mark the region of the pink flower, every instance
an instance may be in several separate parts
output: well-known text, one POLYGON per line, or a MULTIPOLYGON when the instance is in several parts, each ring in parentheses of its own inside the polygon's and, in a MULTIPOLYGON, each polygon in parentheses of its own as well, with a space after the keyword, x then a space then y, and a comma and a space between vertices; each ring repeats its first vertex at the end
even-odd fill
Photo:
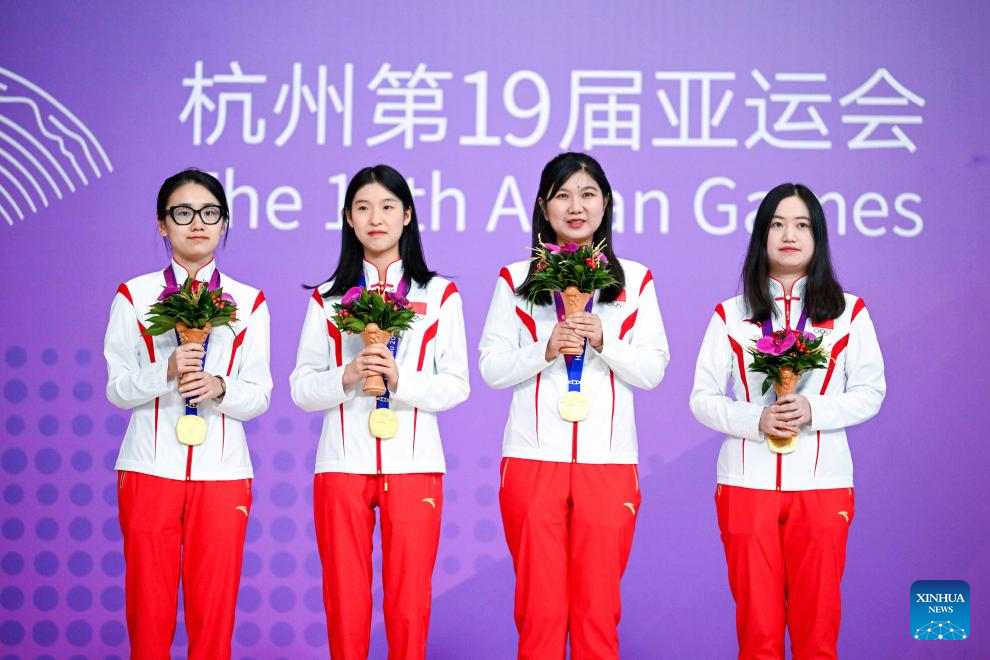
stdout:
POLYGON ((363 287, 356 286, 349 289, 344 295, 341 300, 341 304, 345 306, 351 305, 358 300, 364 291, 363 287))
POLYGON ((599 253, 598 257, 597 258, 599 262, 599 263, 607 265, 609 262, 607 258, 604 253, 599 253))
POLYGON ((221 300, 226 302, 227 303, 232 304, 236 304, 234 299, 230 294, 224 293, 223 293, 221 297, 221 300))
POLYGON ((560 247, 554 244, 548 244, 544 243, 543 246, 548 252, 552 253, 556 253, 560 252, 560 247))
POLYGON ((409 306, 409 302, 406 297, 393 292, 390 296, 391 301, 394 303, 397 309, 407 308, 409 306))
POLYGON ((774 355, 781 355, 793 346, 796 341, 794 335, 789 333, 774 333, 768 336, 761 337, 756 343, 756 349, 765 354, 774 355))
POLYGON ((573 242, 571 242, 561 247, 560 250, 562 252, 569 253, 573 253, 578 251, 582 247, 573 242))

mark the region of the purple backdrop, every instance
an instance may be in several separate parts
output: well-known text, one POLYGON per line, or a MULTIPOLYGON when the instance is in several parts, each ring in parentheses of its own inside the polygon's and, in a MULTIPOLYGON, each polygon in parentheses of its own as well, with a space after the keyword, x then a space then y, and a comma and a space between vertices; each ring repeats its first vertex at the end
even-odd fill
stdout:
MULTIPOLYGON (((336 262, 339 195, 346 175, 371 162, 388 161, 413 180, 430 265, 455 278, 463 295, 472 359, 499 265, 526 257, 529 214, 541 165, 563 148, 588 149, 604 164, 623 207, 616 251, 652 267, 673 359, 662 386, 637 398, 644 500, 624 589, 623 657, 722 658, 735 653, 733 610, 712 500, 718 437, 695 422, 687 407, 696 351, 714 304, 736 293, 747 222, 762 192, 784 180, 801 180, 825 198, 841 281, 868 302, 888 365, 889 396, 878 418, 850 432, 856 465, 857 513, 849 543, 840 652, 855 658, 986 657, 989 572, 987 431, 977 422, 990 392, 983 377, 988 275, 988 133, 985 121, 988 6, 984 3, 695 3, 413 3, 362 11, 356 3, 172 3, 156 8, 118 2, 0 3, 0 245, 2 249, 2 526, 0 651, 17 657, 126 656, 121 545, 112 468, 127 416, 105 402, 101 336, 117 283, 162 266, 167 258, 153 224, 154 197, 162 178, 190 164, 218 172, 233 197, 232 233, 218 264, 233 275, 265 289, 272 315, 272 369, 276 384, 270 412, 248 426, 256 477, 235 638, 236 657, 324 657, 326 639, 311 513, 312 470, 320 420, 293 407, 287 381, 308 296, 299 284, 322 281, 336 262), (972 637, 955 645, 918 642, 909 637, 909 586, 917 579, 964 579, 972 586, 972 637)), ((429 651, 430 658, 507 658, 513 655, 512 576, 497 509, 497 467, 508 393, 488 391, 474 370, 471 400, 441 417, 449 470, 429 651)), ((380 611, 376 611, 372 657, 386 657, 380 611)), ((174 654, 187 651, 181 616, 174 654)))

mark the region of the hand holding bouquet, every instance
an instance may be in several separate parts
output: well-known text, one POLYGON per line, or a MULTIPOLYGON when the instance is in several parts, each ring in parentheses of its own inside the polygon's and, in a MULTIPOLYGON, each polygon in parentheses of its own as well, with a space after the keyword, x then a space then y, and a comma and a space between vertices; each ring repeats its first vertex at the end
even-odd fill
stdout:
MULTIPOLYGON (((405 295, 406 289, 403 285, 404 281, 393 294, 359 286, 353 287, 346 292, 339 303, 333 305, 335 313, 331 318, 338 328, 350 334, 360 334, 366 345, 377 344, 389 344, 393 339, 397 342, 402 333, 410 329, 416 314, 405 295)), ((379 375, 367 378, 363 388, 364 393, 380 396, 386 393, 386 386, 383 377, 379 375)))
MULTIPOLYGON (((747 349, 753 358, 748 371, 766 374, 762 387, 763 395, 772 385, 778 399, 795 391, 801 374, 806 371, 823 368, 828 364, 829 357, 821 345, 823 338, 810 333, 789 329, 771 332, 757 340, 754 347, 747 349)), ((795 450, 797 445, 797 437, 768 436, 768 443, 771 450, 777 453, 789 453, 795 450)))

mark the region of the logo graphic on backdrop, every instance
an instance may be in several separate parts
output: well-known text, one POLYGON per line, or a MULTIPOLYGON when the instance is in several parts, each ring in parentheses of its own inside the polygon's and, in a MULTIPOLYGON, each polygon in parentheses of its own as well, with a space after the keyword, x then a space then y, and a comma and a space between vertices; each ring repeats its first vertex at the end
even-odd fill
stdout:
POLYGON ((35 213, 66 194, 75 192, 77 185, 86 186, 94 175, 97 179, 114 170, 105 151, 93 134, 68 108, 39 86, 5 68, 0 67, 0 214, 9 226, 14 224, 14 217, 23 221, 27 212, 35 213))
POLYGON ((910 590, 911 598, 910 624, 912 637, 918 640, 964 640, 970 636, 970 588, 967 582, 960 580, 920 580, 913 583, 910 590))

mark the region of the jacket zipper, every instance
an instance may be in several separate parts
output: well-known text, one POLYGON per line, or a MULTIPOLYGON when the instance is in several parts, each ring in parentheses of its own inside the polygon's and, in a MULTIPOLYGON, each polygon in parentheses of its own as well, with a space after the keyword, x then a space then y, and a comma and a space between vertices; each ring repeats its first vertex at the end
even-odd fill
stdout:
POLYGON ((572 462, 575 463, 577 462, 578 441, 578 422, 572 422, 572 462))

